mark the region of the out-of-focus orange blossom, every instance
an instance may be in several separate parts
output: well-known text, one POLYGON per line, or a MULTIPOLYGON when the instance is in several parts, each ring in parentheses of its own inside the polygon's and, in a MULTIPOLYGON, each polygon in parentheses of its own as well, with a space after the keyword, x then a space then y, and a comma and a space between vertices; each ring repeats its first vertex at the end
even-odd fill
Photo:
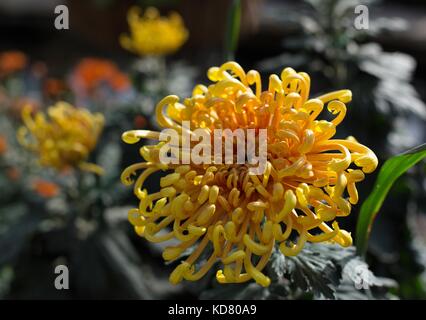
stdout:
POLYGON ((32 184, 32 186, 35 192, 42 197, 47 198, 52 198, 58 195, 60 190, 59 186, 55 183, 42 179, 36 179, 32 184))
POLYGON ((27 60, 27 56, 23 53, 19 51, 6 51, 1 53, 0 54, 0 77, 3 77, 22 70, 26 67, 28 61, 27 60))
POLYGON ((79 63, 74 70, 72 77, 72 84, 74 88, 90 95, 94 90, 103 84, 110 86, 113 90, 118 92, 126 90, 130 87, 130 81, 126 74, 121 72, 116 64, 111 61, 106 59, 90 58, 84 58, 79 63))

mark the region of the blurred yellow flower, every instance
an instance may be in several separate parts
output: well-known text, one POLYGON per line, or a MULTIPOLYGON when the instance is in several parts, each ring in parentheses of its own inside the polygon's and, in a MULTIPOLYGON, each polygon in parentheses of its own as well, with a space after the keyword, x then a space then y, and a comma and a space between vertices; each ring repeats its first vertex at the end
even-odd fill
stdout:
POLYGON ((32 117, 31 108, 24 108, 22 112, 22 117, 24 124, 18 131, 18 140, 25 147, 37 154, 41 165, 51 167, 61 171, 71 168, 77 168, 101 174, 103 169, 94 164, 85 162, 90 153, 95 147, 104 124, 104 119, 102 115, 98 113, 94 114, 90 113, 87 109, 77 108, 65 102, 59 102, 47 110, 48 119, 42 112, 38 112, 32 117))
POLYGON ((178 50, 186 41, 188 37, 188 32, 183 23, 181 16, 176 13, 171 13, 168 18, 160 16, 158 10, 152 7, 147 8, 143 16, 141 16, 141 10, 137 7, 132 7, 128 13, 128 21, 130 29, 130 35, 120 35, 120 42, 123 48, 141 56, 146 55, 163 55, 170 54, 178 50))
MULTIPOLYGON (((265 172, 260 175, 248 174, 250 164, 209 164, 164 164, 159 159, 160 148, 165 142, 141 147, 140 153, 144 160, 129 167, 122 173, 122 182, 129 185, 134 183, 134 192, 140 201, 139 208, 129 211, 129 219, 138 234, 153 242, 176 240, 181 244, 166 247, 163 253, 164 260, 173 261, 183 256, 188 248, 195 247, 170 275, 170 282, 177 283, 183 279, 198 280, 219 260, 224 267, 215 275, 219 283, 240 283, 253 279, 262 286, 268 286, 271 280, 262 273, 277 242, 283 255, 294 256, 302 250, 306 242, 331 242, 346 247, 353 243, 350 233, 339 228, 336 218, 350 215, 352 205, 358 202, 356 183, 364 180, 364 174, 376 170, 378 161, 374 153, 351 137, 344 139, 332 139, 346 114, 346 105, 351 99, 351 91, 343 90, 332 92, 309 100, 310 79, 307 74, 286 67, 279 76, 271 74, 268 87, 263 92, 260 74, 253 69, 247 73, 236 62, 228 62, 219 67, 210 68, 207 75, 214 84, 196 86, 191 97, 179 102, 178 96, 168 96, 157 105, 156 114, 160 127, 177 130, 182 136, 185 130, 192 132, 198 128, 205 128, 212 137, 214 129, 268 129, 267 141, 260 141, 256 136, 256 143, 267 143, 267 163, 265 172), (143 188, 144 181, 159 169, 168 173, 160 181, 160 190, 151 194, 143 188), (336 117, 330 121, 316 119, 326 109, 336 117), (182 126, 183 121, 190 121, 190 129, 182 126), (135 181, 132 177, 142 170, 135 181)), ((136 130, 123 133, 123 141, 134 144, 143 138, 160 140, 160 133, 146 130, 136 130)))

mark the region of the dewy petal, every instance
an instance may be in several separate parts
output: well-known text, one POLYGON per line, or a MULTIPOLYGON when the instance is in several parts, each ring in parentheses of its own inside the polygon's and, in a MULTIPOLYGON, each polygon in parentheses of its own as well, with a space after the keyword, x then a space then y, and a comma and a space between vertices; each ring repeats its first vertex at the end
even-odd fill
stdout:
MULTIPOLYGON (((337 91, 309 100, 310 79, 307 74, 287 68, 278 75, 270 75, 267 90, 263 92, 260 74, 253 70, 247 72, 235 62, 227 62, 221 66, 209 68, 208 77, 214 84, 195 86, 191 97, 181 100, 176 96, 165 97, 157 104, 156 115, 160 128, 177 130, 180 144, 198 128, 203 128, 207 134, 213 135, 215 129, 241 129, 246 133, 248 129, 269 129, 266 141, 255 141, 267 144, 267 161, 264 173, 257 175, 249 174, 249 164, 225 164, 215 158, 212 164, 162 164, 158 155, 163 142, 141 148, 140 153, 144 161, 128 167, 122 174, 123 184, 134 184, 134 191, 140 202, 139 207, 131 212, 139 214, 129 219, 138 233, 149 241, 160 242, 173 239, 179 243, 164 250, 163 257, 169 261, 177 260, 192 246, 192 253, 170 274, 170 282, 177 283, 184 279, 194 281, 200 279, 219 261, 224 267, 215 273, 219 283, 241 283, 252 279, 263 286, 268 286, 271 280, 261 272, 268 262, 274 246, 278 244, 283 255, 296 256, 307 242, 333 242, 345 247, 352 244, 351 234, 340 229, 336 219, 351 214, 351 205, 359 202, 356 184, 364 179, 364 174, 373 171, 377 166, 377 158, 372 151, 352 138, 344 140, 332 138, 346 114, 346 104, 352 98, 349 90, 337 91), (160 180, 160 191, 151 194, 141 186, 151 174, 160 170, 168 172, 160 180), (326 104, 330 112, 336 115, 333 121, 317 120, 326 104), (300 235, 294 244, 288 240, 293 233, 300 235), (184 121, 189 122, 189 126, 184 126, 184 121)), ((159 133, 143 130, 124 133, 122 139, 131 144, 138 142, 141 138, 158 139, 159 133)), ((191 142, 181 154, 188 154, 194 144, 191 142)), ((236 150, 234 143, 229 150, 236 150)))

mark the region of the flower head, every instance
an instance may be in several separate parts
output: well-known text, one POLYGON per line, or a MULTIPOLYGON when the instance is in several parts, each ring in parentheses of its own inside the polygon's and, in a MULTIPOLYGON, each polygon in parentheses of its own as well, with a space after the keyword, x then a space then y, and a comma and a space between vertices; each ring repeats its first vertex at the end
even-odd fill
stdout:
POLYGON ((141 16, 141 10, 137 7, 133 7, 129 10, 127 19, 130 29, 130 35, 121 35, 120 42, 123 48, 141 56, 146 55, 164 55, 174 53, 184 44, 188 37, 188 33, 179 14, 175 13, 171 13, 168 18, 160 16, 158 10, 152 7, 147 8, 143 16, 141 16))
POLYGON ((8 148, 7 140, 5 136, 1 135, 0 136, 0 156, 6 153, 6 152, 8 148))
POLYGON ((52 198, 58 195, 60 190, 58 185, 55 183, 42 179, 37 179, 33 182, 32 186, 35 192, 42 197, 47 198, 52 198))
MULTIPOLYGON (((212 137, 214 129, 267 129, 267 140, 255 142, 267 144, 267 160, 265 173, 258 175, 249 173, 250 164, 221 164, 212 159, 211 164, 163 164, 158 153, 165 142, 142 147, 140 153, 144 160, 129 167, 121 174, 124 184, 134 184, 134 192, 140 201, 139 208, 129 211, 129 219, 138 234, 153 242, 161 242, 173 239, 180 241, 178 245, 166 247, 163 253, 164 259, 173 261, 185 255, 188 248, 195 248, 171 274, 170 281, 175 284, 183 279, 198 280, 219 260, 223 266, 215 276, 220 283, 240 283, 252 279, 264 286, 269 285, 270 279, 262 273, 276 243, 284 256, 295 256, 302 250, 306 242, 333 242, 345 247, 353 244, 350 232, 340 229, 336 219, 350 214, 352 205, 358 202, 356 183, 364 179, 364 174, 374 171, 378 162, 374 153, 351 137, 344 139, 333 139, 337 127, 346 116, 346 104, 352 99, 349 89, 333 92, 309 100, 310 79, 307 74, 286 67, 279 76, 271 75, 266 90, 262 89, 260 74, 255 69, 246 73, 236 62, 228 62, 219 67, 210 68, 207 75, 214 84, 196 86, 191 97, 180 102, 177 96, 168 96, 157 105, 156 114, 160 127, 174 129, 182 135, 188 130, 190 135, 196 128, 204 128, 212 137), (161 190, 150 193, 142 187, 145 181, 152 173, 160 170, 168 172, 160 181, 161 190), (317 119, 319 115, 328 110, 335 118, 330 121, 317 119), (139 170, 143 170, 134 182, 132 177, 139 170), (189 121, 190 127, 182 126, 183 121, 189 121)), ((143 138, 160 140, 160 133, 146 130, 136 130, 123 133, 123 141, 134 144, 143 138)), ((230 149, 235 150, 235 142, 230 149)))
POLYGON ((6 76, 16 72, 20 71, 26 67, 27 63, 27 58, 25 54, 19 51, 8 51, 0 53, 0 76, 6 76))
POLYGON ((60 170, 79 167, 80 169, 93 171, 97 173, 101 173, 101 168, 93 164, 85 162, 91 151, 95 148, 98 139, 103 127, 104 119, 102 115, 98 113, 94 114, 83 108, 77 108, 65 102, 59 102, 48 109, 47 116, 41 112, 37 112, 33 117, 30 108, 24 108, 22 112, 22 117, 24 124, 18 131, 18 139, 21 144, 38 155, 40 164, 60 170))
POLYGON ((43 91, 44 95, 50 98, 54 99, 56 98, 64 95, 68 89, 66 84, 63 80, 55 78, 47 78, 43 84, 43 91))
POLYGON ((116 92, 127 90, 130 86, 130 80, 125 74, 120 71, 116 64, 106 59, 90 58, 86 58, 81 60, 74 70, 72 76, 72 84, 75 90, 85 95, 90 95, 95 90, 105 83, 107 85, 116 92))

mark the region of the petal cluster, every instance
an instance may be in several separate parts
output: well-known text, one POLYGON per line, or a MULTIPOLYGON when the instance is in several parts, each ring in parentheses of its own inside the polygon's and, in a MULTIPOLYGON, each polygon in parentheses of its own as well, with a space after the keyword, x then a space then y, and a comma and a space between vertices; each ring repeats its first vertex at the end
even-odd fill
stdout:
POLYGON ((78 167, 82 169, 94 171, 99 174, 101 169, 95 165, 85 162, 90 153, 95 147, 104 124, 104 119, 102 115, 98 113, 93 114, 86 109, 81 108, 77 108, 65 102, 59 102, 47 110, 47 115, 39 111, 33 116, 31 112, 31 108, 24 108, 22 112, 22 118, 24 125, 18 131, 18 139, 21 144, 38 155, 39 161, 41 165, 50 167, 60 170, 78 167))
POLYGON ((151 7, 146 9, 144 15, 141 15, 141 10, 137 7, 132 7, 128 13, 128 22, 130 29, 130 35, 121 35, 120 42, 123 48, 141 56, 148 55, 164 55, 173 53, 179 49, 186 41, 188 37, 188 32, 183 23, 181 16, 176 13, 169 14, 169 17, 162 17, 156 8, 151 7))
MULTIPOLYGON (((134 193, 140 201, 139 207, 129 212, 129 219, 139 235, 152 242, 164 242, 172 240, 177 244, 166 246, 162 256, 168 261, 182 259, 170 276, 170 281, 175 284, 183 280, 199 280, 217 263, 221 263, 215 278, 221 283, 240 283, 253 279, 262 286, 269 286, 270 280, 262 271, 268 262, 275 244, 285 256, 296 256, 307 242, 333 242, 345 247, 353 244, 350 233, 340 228, 336 219, 350 214, 352 205, 358 203, 356 184, 364 179, 364 174, 374 171, 378 162, 374 153, 351 137, 344 139, 333 139, 337 127, 345 117, 347 104, 351 99, 351 91, 343 90, 329 93, 309 100, 310 80, 308 74, 287 68, 279 75, 270 75, 267 88, 262 88, 260 73, 254 70, 246 72, 236 62, 228 62, 219 67, 209 68, 208 77, 213 83, 208 86, 198 85, 194 88, 192 96, 180 102, 177 96, 168 96, 157 105, 156 116, 161 128, 173 129, 182 134, 186 130, 192 131, 202 127, 212 135, 214 129, 267 129, 267 141, 255 141, 267 144, 267 163, 265 172, 259 176, 248 173, 250 164, 225 164, 212 162, 212 164, 165 164, 160 161, 159 152, 164 142, 141 147, 140 151, 143 161, 126 168, 121 177, 125 184, 134 184, 134 193), (146 179, 156 171, 165 171, 166 175, 160 179, 160 190, 151 193, 142 187, 146 179), (320 120, 318 116, 330 112, 332 120, 320 120), (184 121, 190 123, 190 129, 182 125, 184 121)), ((123 141, 136 144, 141 138, 159 140, 160 133, 146 130, 136 130, 123 133, 123 141)))

